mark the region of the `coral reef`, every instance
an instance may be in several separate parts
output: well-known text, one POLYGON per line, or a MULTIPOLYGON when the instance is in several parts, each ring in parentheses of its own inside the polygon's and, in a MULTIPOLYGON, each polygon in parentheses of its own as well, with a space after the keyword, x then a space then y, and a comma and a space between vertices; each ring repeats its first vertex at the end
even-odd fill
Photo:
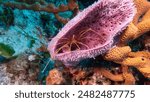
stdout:
MULTIPOLYGON (((113 71, 106 70, 105 68, 91 68, 87 70, 88 69, 84 69, 78 68, 77 69, 71 68, 65 68, 62 70, 61 70, 57 68, 50 71, 46 81, 46 84, 54 85, 55 84, 64 84, 81 85, 104 85, 119 84, 123 84, 130 85, 135 84, 135 79, 131 73, 127 71, 127 67, 122 67, 124 71, 123 73, 117 68, 113 71)), ((121 69, 120 67, 119 69, 121 69)))
POLYGON ((100 1, 100 0, 99 1, 90 6, 81 12, 75 17, 67 23, 57 35, 53 38, 49 44, 48 50, 50 51, 51 56, 53 59, 62 61, 66 66, 70 66, 74 65, 74 66, 80 61, 87 58, 94 58, 99 55, 104 53, 110 49, 116 42, 117 41, 113 38, 120 34, 120 32, 127 27, 127 26, 132 20, 135 13, 135 9, 132 1, 128 0, 123 0, 121 1, 117 0, 113 1, 109 0, 104 0, 100 1), (116 22, 116 19, 118 19, 118 22, 116 22), (117 10, 120 9, 122 10, 117 10))
MULTIPOLYGON (((131 48, 128 46, 126 46, 128 41, 131 40, 133 40, 139 37, 144 34, 146 35, 143 37, 147 36, 144 40, 145 46, 146 47, 148 47, 149 40, 148 35, 149 36, 150 27, 148 21, 149 23, 150 11, 149 13, 150 7, 150 2, 149 2, 145 0, 134 0, 135 4, 137 8, 137 13, 134 18, 130 25, 128 27, 122 35, 118 44, 119 47, 116 47, 108 51, 106 55, 104 57, 106 60, 113 61, 122 65, 128 66, 126 67, 133 66, 137 68, 145 77, 149 78, 149 71, 150 67, 149 62, 150 62, 149 58, 150 52, 145 51, 131 52, 131 48), (117 52, 120 55, 116 55, 117 52), (144 5, 146 6, 143 6, 144 5), (122 50, 123 49, 125 50, 122 50)), ((131 76, 130 77, 131 79, 131 76)))
POLYGON ((57 68, 58 69, 55 69, 51 70, 47 78, 46 83, 52 85, 58 83, 56 84, 60 83, 59 84, 80 85, 109 85, 111 84, 111 80, 110 80, 105 77, 100 73, 99 74, 98 70, 96 74, 93 69, 87 70, 89 71, 85 70, 79 69, 66 68, 62 70, 61 70, 57 68), (55 76, 54 74, 55 72, 55 76))
MULTIPOLYGON (((147 34, 143 37, 145 38, 144 42, 146 48, 145 49, 149 46, 149 35, 148 33, 150 29, 149 26, 149 7, 149 2, 145 0, 134 0, 135 5, 137 9, 137 12, 133 19, 132 23, 131 21, 127 28, 124 32, 122 32, 121 36, 117 45, 111 49, 103 56, 105 60, 110 61, 112 61, 119 64, 120 65, 119 69, 121 70, 118 72, 115 71, 115 73, 111 71, 112 69, 112 67, 111 66, 111 70, 106 70, 106 68, 98 68, 98 69, 95 67, 90 69, 95 70, 92 73, 92 75, 96 75, 94 74, 99 73, 99 77, 102 76, 109 80, 114 81, 114 83, 108 83, 111 84, 128 84, 126 85, 133 84, 137 84, 137 79, 136 77, 130 69, 132 67, 134 67, 140 71, 145 77, 145 78, 149 78, 150 76, 150 72, 149 74, 150 67, 149 62, 150 62, 149 58, 150 52, 144 51, 132 52, 132 50, 130 46, 128 46, 128 42, 138 38, 142 35, 147 34), (147 36, 146 39, 145 36, 146 36, 147 36)), ((88 72, 82 70, 78 70, 78 74, 72 75, 74 77, 71 79, 75 80, 76 83, 81 84, 93 84, 91 85, 97 84, 95 80, 89 78, 91 77, 87 75, 88 72), (91 79, 87 81, 86 78, 87 78, 91 79)), ((65 46, 66 47, 62 50, 65 51, 66 51, 67 47, 65 46)), ((89 72, 91 70, 89 69, 88 69, 89 72)), ((73 73, 71 72, 70 72, 71 74, 73 73)))
POLYGON ((0 0, 0 85, 8 85, 12 84, 27 85, 25 84, 34 85, 40 84, 55 85, 120 85, 150 85, 150 11, 150 2, 146 0, 0 0), (99 50, 94 50, 95 46, 99 50), (47 47, 49 40, 50 42, 48 48, 47 47))

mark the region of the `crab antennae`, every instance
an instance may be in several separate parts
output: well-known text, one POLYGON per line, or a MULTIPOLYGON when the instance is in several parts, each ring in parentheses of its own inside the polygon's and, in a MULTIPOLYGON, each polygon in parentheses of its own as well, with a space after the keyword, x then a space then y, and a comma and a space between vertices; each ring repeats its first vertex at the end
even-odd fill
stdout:
POLYGON ((65 47, 68 47, 66 46, 70 43, 69 42, 67 43, 58 49, 57 49, 55 54, 56 54, 65 47))

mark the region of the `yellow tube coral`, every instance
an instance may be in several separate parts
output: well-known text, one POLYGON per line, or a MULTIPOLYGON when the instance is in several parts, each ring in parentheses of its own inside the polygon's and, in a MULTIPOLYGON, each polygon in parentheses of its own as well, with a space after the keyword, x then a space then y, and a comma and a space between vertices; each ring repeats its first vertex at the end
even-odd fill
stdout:
POLYGON ((122 35, 120 39, 120 41, 118 45, 121 46, 126 45, 129 40, 133 40, 144 34, 149 31, 150 31, 150 2, 149 2, 146 0, 134 0, 135 6, 136 4, 137 11, 136 15, 134 17, 133 21, 131 23, 122 35))
POLYGON ((128 54, 128 57, 121 63, 124 65, 129 66, 133 66, 137 68, 140 72, 142 72, 145 77, 149 77, 150 79, 150 52, 146 52, 142 51, 140 52, 130 52, 132 53, 128 54))
POLYGON ((150 19, 146 19, 148 20, 145 20, 141 22, 137 25, 138 31, 138 32, 134 37, 134 39, 140 36, 149 31, 150 31, 150 19))
POLYGON ((135 38, 135 36, 138 32, 138 28, 132 23, 129 24, 131 25, 128 25, 127 29, 125 31, 121 36, 120 41, 118 44, 118 46, 123 46, 128 42, 126 41, 131 40, 135 38))
POLYGON ((122 61, 127 55, 130 51, 131 53, 131 48, 129 46, 126 46, 122 47, 115 47, 108 51, 104 57, 106 60, 111 61, 118 62, 118 63, 122 61))
POLYGON ((144 14, 141 20, 142 21, 149 19, 150 19, 150 8, 145 14, 145 16, 144 14))

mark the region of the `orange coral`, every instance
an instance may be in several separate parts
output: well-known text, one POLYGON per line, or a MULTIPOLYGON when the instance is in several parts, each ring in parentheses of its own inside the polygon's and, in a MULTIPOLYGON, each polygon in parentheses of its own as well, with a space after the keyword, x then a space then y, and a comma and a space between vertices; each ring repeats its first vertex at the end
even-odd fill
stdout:
POLYGON ((146 20, 150 18, 150 8, 145 14, 145 16, 144 14, 141 20, 142 21, 146 20))
POLYGON ((138 32, 135 36, 134 39, 144 34, 149 31, 150 31, 150 19, 148 19, 143 21, 139 23, 138 22, 137 29, 138 27, 138 32))
POLYGON ((129 66, 122 66, 123 78, 124 76, 125 81, 125 85, 131 85, 135 84, 135 79, 131 72, 129 72, 128 67, 129 66))
POLYGON ((119 41, 118 46, 123 46, 130 40, 134 39, 134 38, 138 31, 138 28, 131 22, 128 26, 124 33, 122 34, 120 38, 120 43, 119 41))
POLYGON ((143 51, 139 52, 133 52, 129 53, 127 58, 122 62, 123 65, 132 66, 136 67, 138 70, 144 74, 144 76, 150 78, 150 52, 146 52, 143 51))
POLYGON ((121 46, 126 44, 129 40, 133 40, 144 34, 149 31, 150 31, 150 2, 149 2, 146 0, 134 0, 137 10, 137 12, 135 16, 134 17, 133 21, 131 23, 122 35, 120 39, 120 41, 118 45, 121 46))
POLYGON ((140 17, 143 15, 149 10, 150 6, 150 2, 149 2, 146 0, 134 0, 135 5, 137 9, 137 12, 133 20, 133 23, 136 25, 138 22, 140 17))
POLYGON ((137 13, 134 18, 133 20, 122 35, 121 34, 120 41, 117 45, 121 47, 117 47, 113 48, 105 55, 105 59, 110 61, 114 61, 118 63, 119 63, 118 60, 123 60, 124 56, 128 54, 130 51, 128 47, 124 47, 127 43, 129 40, 133 40, 144 34, 149 31, 150 31, 150 2, 149 2, 145 0, 134 0, 135 4, 137 8, 137 13), (142 18, 141 17, 143 15, 145 15, 142 18), (141 18, 141 20, 140 22, 139 20, 141 18))
MULTIPOLYGON (((129 48, 126 46, 125 46, 129 40, 133 40, 144 34, 149 31, 150 31, 150 2, 149 2, 146 0, 134 0, 135 4, 137 8, 137 13, 134 18, 133 20, 122 35, 121 34, 120 41, 117 45, 121 47, 117 47, 113 48, 109 51, 108 51, 104 57, 106 60, 113 61, 120 64, 127 66, 122 68, 124 68, 128 69, 128 66, 133 66, 135 67, 141 72, 146 76, 144 77, 149 77, 150 79, 150 63, 149 65, 150 59, 150 53, 148 52, 140 51, 142 52, 131 52, 131 48, 129 51, 129 48)), ((132 80, 129 82, 126 83, 134 82, 132 81, 134 80, 131 74, 127 74, 127 73, 123 76, 128 77, 130 77, 132 80)), ((125 70, 122 71, 125 73, 125 70)), ((148 40, 145 41, 148 42, 148 40)))
MULTIPOLYGON (((129 40, 133 40, 139 37, 149 31, 150 31, 150 19, 145 19, 147 20, 144 20, 136 25, 136 26, 132 23, 131 23, 122 35, 120 39, 120 42, 117 44, 120 46, 126 45, 126 44, 129 40)), ((150 16, 150 11, 149 14, 150 16)))
POLYGON ((101 76, 102 75, 109 79, 113 81, 124 81, 123 75, 121 74, 116 75, 111 73, 110 71, 103 68, 100 68, 97 70, 100 74, 101 72, 101 76))
POLYGON ((130 51, 131 53, 131 48, 129 46, 125 46, 123 47, 115 47, 108 51, 106 55, 104 57, 106 60, 111 61, 118 62, 118 63, 124 59, 127 55, 130 51))
POLYGON ((135 84, 135 79, 131 72, 128 71, 128 67, 126 66, 122 66, 122 73, 118 74, 112 74, 109 70, 105 70, 104 68, 99 69, 99 71, 102 75, 111 80, 116 82, 121 81, 119 82, 124 82, 125 85, 131 85, 135 84))

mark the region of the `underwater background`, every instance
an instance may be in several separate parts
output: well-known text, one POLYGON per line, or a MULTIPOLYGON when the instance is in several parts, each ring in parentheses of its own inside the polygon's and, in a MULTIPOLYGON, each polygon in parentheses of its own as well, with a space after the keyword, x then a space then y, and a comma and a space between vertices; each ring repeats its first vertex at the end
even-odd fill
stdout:
MULTIPOLYGON (((148 64, 150 61, 150 27, 140 36, 131 41, 128 41, 127 44, 131 49, 132 53, 128 57, 135 58, 130 60, 136 61, 137 60, 136 64, 130 65, 125 65, 117 61, 104 59, 103 56, 98 56, 94 59, 89 58, 82 61, 74 68, 66 67, 62 62, 58 61, 54 61, 51 57, 47 49, 48 44, 54 36, 55 37, 64 25, 78 13, 77 11, 81 11, 90 5, 99 0, 0 0, 0 85, 8 85, 17 84, 21 85, 50 84, 65 84, 84 85, 88 84, 93 85, 115 85, 134 84, 138 85, 145 84, 145 85, 150 84, 150 65, 148 64), (62 12, 48 11, 47 9, 43 10, 39 10, 35 7, 36 8, 26 8, 31 5, 38 4, 44 6, 45 3, 55 5, 54 8, 64 9, 59 6, 64 5, 72 4, 74 7, 67 9, 62 12), (146 75, 143 71, 141 67, 138 66, 141 64, 145 66, 146 75), (147 61, 143 62, 139 62, 141 57, 147 61), (102 70, 101 67, 106 67, 102 70)), ((150 3, 145 0, 140 0, 144 2, 143 4, 147 4, 150 11, 150 3)), ((126 47, 118 51, 121 53, 126 51, 126 47)), ((138 3, 139 0, 134 0, 138 3)), ((148 12, 148 9, 143 12, 148 12)), ((148 21, 145 23, 150 23, 148 21)), ((143 14, 139 17, 143 16, 143 14)), ((121 57, 124 58, 124 56, 121 57)))

